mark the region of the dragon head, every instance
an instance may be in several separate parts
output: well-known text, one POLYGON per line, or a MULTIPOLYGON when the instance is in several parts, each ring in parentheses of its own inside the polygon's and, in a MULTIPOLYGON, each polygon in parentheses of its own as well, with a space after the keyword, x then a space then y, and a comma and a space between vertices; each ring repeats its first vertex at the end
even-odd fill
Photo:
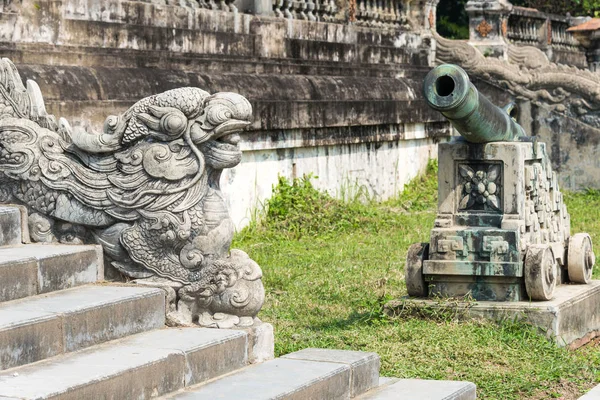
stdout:
POLYGON ((207 165, 215 169, 233 168, 241 161, 241 151, 238 145, 240 138, 239 133, 250 124, 252 113, 252 108, 248 100, 239 94, 226 92, 220 92, 206 98, 201 114, 190 128, 190 138, 200 149, 204 155, 207 165))

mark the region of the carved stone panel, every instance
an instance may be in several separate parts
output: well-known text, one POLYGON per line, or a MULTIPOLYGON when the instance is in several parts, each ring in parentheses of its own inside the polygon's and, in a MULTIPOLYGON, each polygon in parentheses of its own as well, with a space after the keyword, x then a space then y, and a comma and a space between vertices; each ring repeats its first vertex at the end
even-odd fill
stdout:
POLYGON ((479 24, 476 28, 476 30, 480 36, 484 38, 488 36, 489 34, 493 29, 492 25, 490 25, 484 18, 479 24))
POLYGON ((458 211, 465 211, 502 213, 502 198, 501 194, 502 186, 502 165, 499 163, 458 163, 458 170, 457 177, 459 181, 459 190, 457 190, 459 198, 458 207, 458 211))

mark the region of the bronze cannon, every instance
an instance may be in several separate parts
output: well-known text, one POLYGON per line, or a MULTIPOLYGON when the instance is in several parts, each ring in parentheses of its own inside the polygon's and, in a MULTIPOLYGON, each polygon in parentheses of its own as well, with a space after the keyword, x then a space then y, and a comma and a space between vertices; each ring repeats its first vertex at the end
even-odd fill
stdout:
POLYGON ((408 293, 414 297, 439 296, 446 297, 469 296, 476 300, 502 301, 547 300, 552 298, 556 285, 569 282, 586 284, 590 281, 595 260, 590 236, 586 233, 570 234, 570 218, 544 143, 526 135, 524 130, 511 116, 512 104, 503 109, 494 105, 478 91, 460 67, 448 64, 436 67, 424 79, 424 95, 429 105, 443 114, 461 135, 450 142, 439 145, 438 210, 429 243, 412 244, 408 252, 405 274, 408 293))

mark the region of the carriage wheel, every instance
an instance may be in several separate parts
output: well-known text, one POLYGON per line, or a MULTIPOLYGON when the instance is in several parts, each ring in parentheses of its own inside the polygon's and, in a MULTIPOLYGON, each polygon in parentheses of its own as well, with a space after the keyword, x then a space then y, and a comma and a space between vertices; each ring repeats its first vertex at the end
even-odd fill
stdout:
POLYGON ((592 270, 595 263, 595 257, 590 236, 586 233, 579 233, 574 235, 569 239, 568 252, 568 261, 567 259, 569 281, 586 284, 590 282, 592 274, 592 270))
POLYGON ((525 259, 524 268, 525 285, 527 293, 532 300, 551 300, 557 281, 557 264, 550 246, 546 244, 530 245, 527 251, 525 259))

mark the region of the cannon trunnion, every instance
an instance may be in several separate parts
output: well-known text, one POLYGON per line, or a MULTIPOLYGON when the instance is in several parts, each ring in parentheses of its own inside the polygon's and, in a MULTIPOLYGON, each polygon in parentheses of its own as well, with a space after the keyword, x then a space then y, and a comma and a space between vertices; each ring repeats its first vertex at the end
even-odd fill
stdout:
POLYGON ((438 201, 438 214, 428 243, 413 244, 409 249, 406 267, 406 282, 409 295, 422 297, 429 296, 456 297, 469 295, 476 300, 509 301, 552 299, 555 286, 567 282, 588 283, 591 279, 592 269, 595 262, 590 236, 585 233, 570 234, 570 219, 544 144, 525 136, 523 129, 507 114, 511 107, 503 110, 495 106, 477 91, 461 68, 454 65, 442 65, 431 71, 426 77, 424 87, 425 96, 431 107, 442 112, 463 137, 439 146, 438 201))

